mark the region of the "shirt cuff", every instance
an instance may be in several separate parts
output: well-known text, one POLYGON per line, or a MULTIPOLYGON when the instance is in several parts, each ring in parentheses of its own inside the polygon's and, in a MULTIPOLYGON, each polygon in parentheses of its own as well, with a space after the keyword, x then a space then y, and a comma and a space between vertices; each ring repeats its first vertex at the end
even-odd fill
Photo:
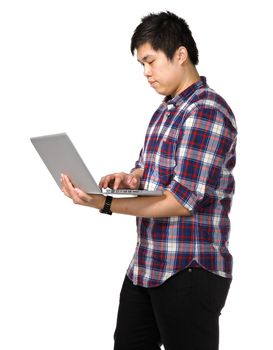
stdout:
POLYGON ((180 183, 175 180, 172 180, 171 184, 165 189, 172 193, 177 200, 181 205, 187 209, 192 212, 195 208, 197 204, 197 198, 196 194, 180 183))

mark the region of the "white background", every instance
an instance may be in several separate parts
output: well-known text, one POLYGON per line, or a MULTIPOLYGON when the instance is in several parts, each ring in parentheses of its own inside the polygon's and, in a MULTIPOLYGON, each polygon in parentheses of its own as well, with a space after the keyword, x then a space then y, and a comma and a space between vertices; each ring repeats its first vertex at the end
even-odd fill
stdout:
POLYGON ((195 38, 200 52, 199 74, 206 76, 209 84, 227 100, 236 115, 239 130, 236 192, 231 215, 232 223, 230 247, 234 257, 234 278, 226 306, 221 317, 221 349, 272 349, 272 242, 272 141, 272 43, 272 19, 269 1, 149 1, 145 5, 137 1, 72 1, 66 0, 26 1, 2 0, 0 7, 0 148, 1 176, 0 205, 0 350, 40 349, 61 350, 112 349, 120 288, 136 242, 135 221, 134 217, 98 215, 97 211, 73 205, 58 189, 29 141, 30 136, 66 131, 70 136, 96 178, 113 171, 130 170, 142 145, 147 124, 162 98, 150 88, 143 77, 141 68, 129 51, 130 38, 141 17, 152 11, 171 10, 187 20, 195 38))

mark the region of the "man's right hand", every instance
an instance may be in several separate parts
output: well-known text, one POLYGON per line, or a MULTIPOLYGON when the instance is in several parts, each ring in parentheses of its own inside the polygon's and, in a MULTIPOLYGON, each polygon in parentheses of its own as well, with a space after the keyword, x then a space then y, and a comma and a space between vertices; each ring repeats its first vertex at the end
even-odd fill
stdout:
POLYGON ((138 168, 140 169, 135 169, 132 173, 128 174, 123 172, 110 174, 106 176, 102 177, 99 184, 100 188, 104 188, 104 189, 108 187, 115 190, 118 189, 139 189, 140 183, 141 178, 143 173, 143 169, 138 168))

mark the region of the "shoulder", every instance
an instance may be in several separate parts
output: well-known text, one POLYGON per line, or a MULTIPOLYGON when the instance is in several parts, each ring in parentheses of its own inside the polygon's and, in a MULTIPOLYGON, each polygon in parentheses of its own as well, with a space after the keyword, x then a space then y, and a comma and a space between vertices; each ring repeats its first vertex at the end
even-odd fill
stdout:
POLYGON ((208 121, 215 121, 220 122, 236 130, 236 124, 235 117, 230 107, 223 97, 217 93, 212 89, 206 86, 201 88, 197 90, 192 98, 189 102, 185 110, 186 114, 185 116, 185 120, 190 117, 200 118, 204 119, 208 121))

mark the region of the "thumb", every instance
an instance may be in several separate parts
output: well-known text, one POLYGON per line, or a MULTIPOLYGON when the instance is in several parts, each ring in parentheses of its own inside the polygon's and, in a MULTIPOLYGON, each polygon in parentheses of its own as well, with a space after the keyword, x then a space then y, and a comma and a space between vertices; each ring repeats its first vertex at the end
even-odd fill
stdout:
POLYGON ((129 175, 127 179, 127 183, 130 187, 134 187, 137 183, 137 180, 135 176, 133 175, 129 175))

